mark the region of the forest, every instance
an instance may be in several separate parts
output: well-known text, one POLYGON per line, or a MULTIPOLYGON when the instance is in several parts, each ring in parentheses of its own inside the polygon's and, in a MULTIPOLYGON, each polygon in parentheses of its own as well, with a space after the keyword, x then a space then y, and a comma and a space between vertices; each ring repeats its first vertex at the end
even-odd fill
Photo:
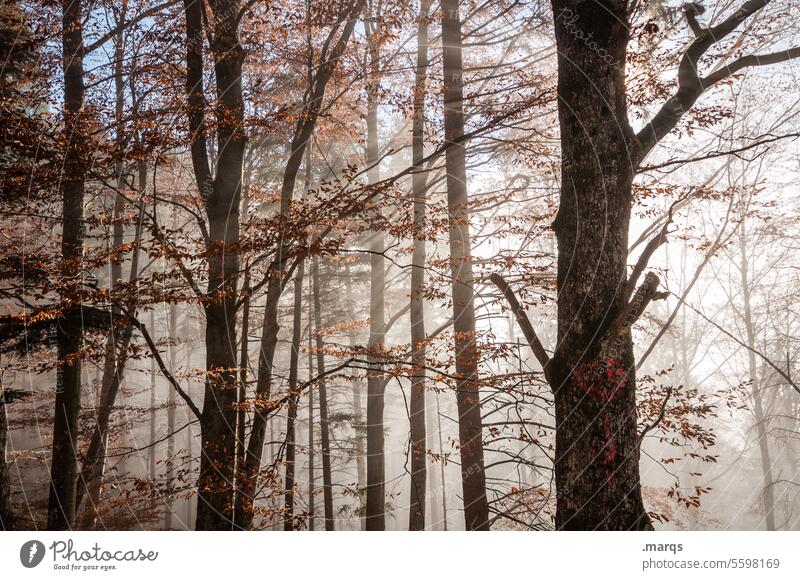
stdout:
POLYGON ((796 297, 800 279, 800 9, 794 0, 36 0, 0 1, 0 530, 478 530, 800 530, 800 312, 796 297))

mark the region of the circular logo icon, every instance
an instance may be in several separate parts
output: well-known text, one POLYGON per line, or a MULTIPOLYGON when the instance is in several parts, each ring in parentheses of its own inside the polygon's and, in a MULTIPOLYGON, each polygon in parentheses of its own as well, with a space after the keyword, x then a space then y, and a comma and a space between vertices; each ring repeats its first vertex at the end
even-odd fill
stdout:
POLYGON ((30 540, 23 544, 20 550, 20 560, 23 566, 27 568, 33 568, 40 564, 45 555, 45 547, 43 543, 37 540, 30 540))

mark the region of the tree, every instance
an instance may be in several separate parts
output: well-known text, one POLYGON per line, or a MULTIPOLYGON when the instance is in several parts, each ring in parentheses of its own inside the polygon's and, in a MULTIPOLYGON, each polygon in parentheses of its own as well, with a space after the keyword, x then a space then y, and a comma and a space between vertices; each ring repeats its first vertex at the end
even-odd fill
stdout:
POLYGON ((456 378, 456 394, 459 419, 459 436, 464 507, 467 530, 487 530, 489 513, 486 492, 479 382, 478 373, 479 352, 477 346, 470 227, 470 212, 468 203, 464 137, 462 34, 458 0, 442 0, 442 31, 444 90, 444 121, 445 141, 449 146, 446 151, 447 191, 449 218, 450 261, 452 276, 452 293, 456 378))
POLYGON ((556 525, 559 529, 597 529, 624 530, 652 528, 641 498, 636 420, 636 385, 631 328, 651 299, 659 297, 657 275, 649 273, 639 290, 634 291, 642 268, 635 268, 636 276, 627 276, 628 238, 634 178, 644 158, 708 89, 748 66, 777 63, 800 55, 796 48, 771 54, 742 56, 704 76, 700 76, 701 58, 751 16, 769 4, 769 0, 748 0, 716 26, 701 27, 695 3, 683 5, 694 39, 684 53, 679 66, 677 91, 637 134, 628 121, 625 84, 625 65, 629 40, 630 2, 616 1, 602 4, 553 0, 558 58, 558 87, 562 161, 560 203, 553 226, 558 242, 558 348, 544 367, 554 393, 556 412, 556 484, 558 491, 556 525))
MULTIPOLYGON (((380 227, 382 211, 378 207, 370 212, 375 224, 370 235, 369 249, 370 255, 370 331, 368 345, 370 352, 367 376, 366 455, 366 530, 371 531, 383 531, 385 527, 385 434, 384 417, 386 378, 381 371, 382 364, 380 350, 384 349, 385 327, 385 301, 384 292, 386 284, 385 245, 384 233, 380 227)), ((366 162, 369 184, 376 187, 380 178, 379 164, 378 105, 378 95, 381 72, 380 67, 379 36, 381 14, 370 9, 365 20, 367 43, 367 63, 366 162)))
POLYGON ((410 320, 413 376, 411 381, 410 414, 411 475, 410 487, 409 530, 425 530, 425 521, 427 473, 426 422, 425 342, 424 295, 426 250, 425 246, 426 178, 421 166, 424 155, 424 114, 428 60, 428 25, 430 2, 423 0, 420 5, 417 45, 416 75, 414 89, 412 138, 413 162, 416 170, 412 177, 414 243, 412 259, 410 320))
MULTIPOLYGON (((83 111, 85 94, 83 62, 84 53, 83 38, 83 3, 79 0, 63 0, 62 56, 64 79, 64 133, 71 136, 65 155, 62 191, 63 201, 62 256, 62 282, 60 296, 65 305, 77 303, 82 279, 81 260, 83 253, 84 226, 83 221, 84 183, 86 172, 83 111)), ((70 529, 75 515, 78 460, 78 419, 81 403, 81 369, 82 331, 79 307, 67 305, 56 329, 58 361, 51 469, 51 486, 49 502, 48 530, 70 529)))
POLYGON ((206 373, 204 401, 201 418, 201 455, 196 526, 198 530, 229 529, 232 524, 232 482, 234 478, 235 430, 229 426, 235 425, 238 384, 236 345, 236 313, 239 262, 237 245, 239 241, 239 212, 241 196, 242 172, 246 141, 242 87, 242 69, 245 53, 239 39, 241 3, 237 0, 219 0, 210 2, 210 30, 204 30, 202 3, 185 0, 187 73, 186 85, 189 128, 192 137, 191 154, 196 183, 202 197, 208 221, 208 286, 203 305, 206 318, 206 373), (203 80, 203 40, 207 33, 211 38, 210 49, 213 56, 217 96, 216 107, 218 151, 213 175, 209 164, 203 80))
POLYGON ((291 244, 289 214, 293 202, 296 179, 304 156, 323 106, 327 88, 339 60, 343 55, 355 28, 357 17, 363 7, 363 0, 356 0, 345 5, 336 15, 336 22, 330 31, 319 59, 320 63, 312 77, 289 147, 289 156, 283 171, 280 190, 278 245, 268 271, 266 300, 259 357, 256 391, 256 402, 262 404, 262 408, 257 408, 254 414, 244 467, 245 471, 237 496, 236 515, 236 526, 248 530, 252 524, 254 495, 260 467, 269 408, 265 408, 271 391, 273 367, 279 327, 278 322, 278 307, 286 275, 291 244))

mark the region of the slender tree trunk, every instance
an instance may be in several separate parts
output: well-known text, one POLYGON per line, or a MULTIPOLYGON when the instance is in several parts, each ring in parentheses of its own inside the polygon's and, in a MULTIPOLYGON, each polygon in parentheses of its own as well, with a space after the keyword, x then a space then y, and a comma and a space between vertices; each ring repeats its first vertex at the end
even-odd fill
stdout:
POLYGON ((15 528, 10 507, 10 482, 8 468, 8 464, 6 459, 8 428, 8 405, 11 403, 6 398, 4 387, 2 368, 0 366, 0 531, 10 531, 15 528))
MULTIPOLYGON (((194 527, 192 522, 193 516, 197 511, 193 507, 192 495, 186 499, 186 509, 184 526, 187 531, 194 527)), ((193 433, 191 423, 185 429, 186 436, 184 445, 189 457, 193 457, 193 433)), ((185 369, 191 369, 191 360, 192 348, 186 348, 185 363, 185 369)), ((191 379, 187 379, 186 392, 189 397, 191 397, 191 379)), ((186 419, 190 423, 194 418, 187 405, 186 419)))
MULTIPOLYGON (((327 388, 326 379, 322 379, 317 383, 319 390, 320 424, 321 436, 325 527, 326 531, 333 531, 335 527, 333 504, 331 458, 327 388)), ((320 375, 325 373, 325 365, 322 335, 320 334, 321 328, 321 312, 319 258, 315 255, 312 259, 312 270, 314 309, 315 335, 317 358, 317 370, 320 375)))
MULTIPOLYGON (((156 437, 156 404, 157 400, 156 393, 156 375, 157 371, 154 357, 150 358, 150 390, 149 413, 149 441, 150 445, 148 451, 148 478, 154 482, 156 475, 156 461, 157 445, 155 445, 156 437)), ((155 332, 155 319, 154 310, 151 310, 149 324, 150 332, 155 332)))
POLYGON ((410 306, 410 319, 413 375, 411 382, 410 410, 411 460, 409 530, 425 530, 427 461, 425 408, 426 390, 425 376, 426 338, 424 319, 424 299, 426 254, 425 241, 425 221, 427 190, 426 175, 423 171, 422 162, 424 155, 424 113, 428 59, 428 24, 430 0, 423 0, 420 7, 416 72, 416 80, 414 90, 412 140, 412 161, 415 167, 412 179, 414 238, 412 260, 410 306))
MULTIPOLYGON (((247 395, 247 385, 249 373, 249 333, 251 300, 250 291, 251 275, 250 264, 246 263, 244 267, 244 278, 242 292, 244 299, 242 310, 242 323, 239 366, 239 383, 237 397, 238 406, 236 416, 236 471, 235 492, 236 496, 234 505, 238 505, 244 479, 246 475, 245 465, 246 443, 246 431, 247 413, 246 409, 247 395)), ((249 208, 249 183, 244 187, 243 213, 247 217, 249 208)))
MULTIPOLYGON (((239 41, 239 14, 242 3, 238 0, 211 0, 211 21, 214 28, 211 35, 217 96, 217 141, 220 145, 210 195, 204 196, 210 242, 208 261, 208 292, 211 298, 204 303, 206 319, 206 370, 205 393, 201 419, 201 455, 196 526, 198 530, 230 529, 233 524, 233 482, 235 473, 236 419, 236 403, 238 395, 236 305, 238 298, 237 286, 239 273, 238 242, 243 160, 246 143, 242 86, 242 69, 245 53, 239 41)), ((194 2, 185 0, 194 20, 199 9, 189 8, 194 2)), ((202 35, 202 14, 198 29, 202 35)), ((205 193, 205 181, 200 190, 205 193)))
MULTIPOLYGON (((80 508, 85 492, 87 501, 80 523, 81 529, 90 529, 94 527, 100 502, 108 440, 108 432, 111 415, 123 378, 128 356, 128 351, 133 332, 133 326, 126 323, 118 337, 112 330, 107 343, 96 418, 96 423, 89 446, 83 458, 81 477, 82 484, 76 488, 76 508, 80 508)), ((142 235, 144 200, 142 200, 134 237, 134 247, 128 280, 132 282, 138 277, 140 253, 139 246, 142 235)), ((147 166, 141 161, 138 165, 138 181, 141 194, 145 193, 147 178, 147 166)), ((112 264, 112 283, 121 279, 121 265, 112 264)), ((119 246, 123 243, 122 234, 115 233, 115 245, 119 246)), ((135 304, 131 303, 128 307, 135 313, 135 304)), ((114 213, 121 216, 121 208, 114 213)))
MULTIPOLYGON (((315 514, 316 507, 315 504, 315 440, 314 417, 314 389, 313 387, 308 390, 308 452, 309 456, 308 465, 308 506, 309 516, 308 529, 314 532, 316 519, 315 514)), ((308 379, 311 380, 314 375, 312 317, 310 310, 313 304, 313 296, 309 296, 308 337, 308 379)))
MULTIPOLYGON (((296 433, 295 426, 300 394, 298 390, 299 355, 302 331, 302 306, 305 259, 298 264, 295 276, 294 285, 293 332, 291 346, 289 380, 289 399, 287 417, 285 488, 284 530, 291 531, 297 528, 294 517, 296 456, 296 433)), ((305 170, 305 189, 310 185, 311 157, 309 153, 306 157, 305 170)), ((311 322, 309 317, 309 333, 311 329, 311 322)))
POLYGON ((446 152, 447 188, 449 216, 449 228, 456 373, 458 377, 456 394, 459 419, 459 431, 465 522, 467 530, 485 530, 489 529, 486 491, 478 369, 479 352, 477 347, 470 231, 470 214, 468 202, 464 143, 460 141, 464 134, 462 42, 459 0, 442 0, 442 27, 444 90, 444 123, 446 143, 452 144, 446 152))
MULTIPOLYGON (((426 479, 427 483, 426 504, 427 508, 426 523, 426 529, 437 531, 441 529, 443 519, 442 506, 440 502, 441 487, 441 483, 437 477, 433 462, 427 462, 426 467, 428 472, 426 479)), ((435 392, 431 391, 426 392, 426 411, 425 415, 426 423, 426 448, 431 452, 437 449, 437 443, 435 437, 437 431, 435 405, 435 392)))
POLYGON ((286 459, 285 472, 285 490, 284 531, 290 531, 296 529, 294 518, 294 511, 296 438, 295 427, 299 397, 298 386, 298 373, 300 344, 302 331, 302 305, 304 262, 301 262, 298 267, 294 283, 293 333, 291 347, 289 378, 289 400, 287 407, 286 459))
MULTIPOLYGON (((360 378, 356 378, 352 385, 353 409, 353 417, 352 421, 354 442, 354 452, 356 463, 356 471, 359 507, 358 508, 361 531, 366 530, 366 504, 365 500, 366 486, 366 477, 365 420, 362 402, 362 384, 360 378)), ((354 298, 352 288, 352 279, 350 266, 348 262, 345 272, 347 281, 345 290, 349 321, 355 321, 354 298)), ((358 342, 355 329, 351 324, 348 328, 348 343, 351 349, 355 348, 358 342)))
MULTIPOLYGON (((372 351, 369 357, 367 404, 367 469, 366 530, 371 531, 381 531, 385 529, 385 493, 384 418, 385 378, 381 371, 382 367, 381 357, 373 352, 382 348, 384 342, 385 314, 384 292, 385 284, 384 236, 377 219, 370 241, 370 332, 368 346, 372 351)), ((373 33, 367 33, 368 54, 370 67, 367 90, 367 136, 366 155, 369 183, 374 185, 379 180, 378 157, 378 112, 379 54, 373 33)), ((380 218, 380 209, 375 209, 375 218, 380 218)))
POLYGON ((748 367, 754 405, 754 416, 756 424, 756 430, 761 458, 763 481, 762 499, 765 517, 766 530, 775 531, 775 508, 774 501, 772 465, 768 436, 769 430, 766 415, 763 408, 763 392, 761 383, 758 376, 755 352, 755 331, 752 316, 751 293, 745 224, 747 217, 743 215, 739 229, 740 271, 744 309, 743 313, 748 347, 748 367))
POLYGON ((553 0, 558 58, 558 103, 562 153, 560 206, 553 225, 558 243, 558 346, 547 373, 554 392, 556 419, 556 443, 555 474, 557 493, 556 528, 571 530, 640 530, 652 528, 641 497, 636 409, 635 367, 629 323, 610 345, 603 341, 628 304, 627 283, 628 231, 632 204, 631 189, 637 154, 630 148, 635 139, 627 120, 624 67, 628 37, 627 2, 583 3, 553 0), (602 52, 588 50, 584 37, 589 34, 602 52), (579 22, 583 35, 574 35, 575 22, 579 22))
POLYGON ((441 496, 441 500, 443 523, 443 530, 448 531, 447 487, 445 473, 445 463, 443 457, 444 452, 441 419, 441 414, 439 398, 439 394, 436 392, 436 412, 437 422, 438 442, 440 458, 440 474, 441 496))
MULTIPOLYGON (((64 83, 64 131, 70 138, 66 145, 62 182, 63 210, 62 243, 62 276, 59 291, 62 300, 74 303, 79 301, 81 266, 83 251, 83 206, 85 173, 82 120, 85 90, 83 75, 83 5, 81 0, 63 0, 62 34, 64 83)), ((55 325, 58 355, 58 361, 48 508, 48 530, 65 530, 71 528, 76 511, 78 420, 80 409, 82 330, 76 307, 65 309, 64 318, 55 325)))
MULTIPOLYGON (((167 500, 165 506, 164 530, 171 530, 173 526, 173 509, 174 505, 172 488, 174 483, 175 440, 174 434, 176 426, 176 400, 174 388, 169 388, 167 399, 167 457, 166 478, 167 500)), ((169 349, 170 371, 174 375, 177 367, 177 340, 178 336, 177 327, 177 306, 172 302, 169 306, 169 333, 170 345, 169 349)), ((177 228, 174 217, 173 219, 173 229, 177 228)))
MULTIPOLYGON (((244 406, 247 400, 248 361, 249 357, 248 349, 249 341, 248 335, 250 312, 251 297, 247 295, 243 304, 242 323, 242 343, 240 349, 240 378, 239 391, 237 399, 240 406, 237 413, 237 465, 239 470, 243 470, 245 460, 246 444, 246 411, 244 406)), ((249 292, 250 280, 250 272, 248 267, 245 272, 243 292, 249 292)))
MULTIPOLYGON (((329 52, 325 61, 316 71, 309 92, 309 99, 304 108, 304 114, 296 126, 290 147, 290 154, 284 170, 281 188, 280 213, 283 220, 281 228, 288 227, 287 214, 293 199, 295 184, 305 151, 313 133, 323 102, 327 86, 339 59, 344 52, 355 27, 356 19, 363 6, 364 0, 354 0, 345 16, 346 21, 335 45, 329 52)), ((279 327, 278 320, 278 304, 281 296, 288 249, 288 238, 280 234, 275 260, 271 266, 272 272, 268 283, 256 388, 256 399, 260 401, 268 400, 271 388, 273 364, 279 327)), ((253 496, 261 463, 268 416, 262 409, 254 413, 250 438, 248 444, 245 465, 245 475, 242 482, 241 490, 236 499, 236 523, 239 528, 248 529, 252 526, 253 510, 253 496)))

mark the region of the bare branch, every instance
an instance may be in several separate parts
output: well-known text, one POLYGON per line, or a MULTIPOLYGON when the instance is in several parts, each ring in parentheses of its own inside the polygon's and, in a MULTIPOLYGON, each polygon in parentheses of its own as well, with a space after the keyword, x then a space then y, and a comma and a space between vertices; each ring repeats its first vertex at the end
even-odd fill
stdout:
POLYGON ((800 47, 770 54, 745 56, 738 59, 731 64, 702 78, 698 70, 700 60, 711 47, 725 38, 747 19, 769 4, 772 0, 747 0, 742 6, 720 24, 709 28, 702 28, 696 18, 698 13, 697 6, 683 5, 689 25, 697 36, 687 49, 680 62, 678 72, 678 90, 660 109, 649 123, 637 133, 636 138, 639 146, 638 160, 639 164, 661 139, 671 131, 682 117, 708 88, 746 67, 765 65, 783 62, 800 56, 800 47))
POLYGON ((538 337, 525 311, 520 304, 513 291, 503 277, 500 274, 494 273, 489 278, 498 288, 504 296, 522 331, 533 353, 541 365, 545 372, 547 378, 548 366, 550 358, 538 337))
POLYGON ((188 394, 183 390, 178 382, 167 368, 156 346, 145 325, 141 322, 123 306, 117 305, 125 315, 133 326, 139 330, 148 346, 162 374, 166 377, 178 394, 185 402, 194 415, 200 420, 202 416, 201 412, 188 394))
POLYGON ((181 0, 169 0, 140 13, 136 16, 123 22, 114 28, 109 30, 94 42, 83 49, 84 56, 87 55, 101 47, 115 36, 124 30, 134 25, 147 18, 151 17, 160 12, 178 3, 181 0))
POLYGON ((666 408, 673 392, 673 387, 668 387, 663 401, 660 408, 660 411, 656 419, 651 423, 643 428, 643 429, 639 436, 637 446, 640 447, 645 437, 648 433, 659 425, 664 418, 666 413, 666 408))
POLYGON ((735 74, 744 68, 748 67, 763 66, 785 62, 800 57, 800 46, 789 49, 772 53, 757 55, 747 55, 739 58, 727 65, 703 78, 703 85, 707 88, 735 74))
POLYGON ((671 204, 668 213, 666 220, 659 233, 650 240, 642 252, 629 278, 626 288, 626 299, 630 300, 636 287, 639 278, 648 265, 650 259, 656 250, 667 241, 668 228, 673 220, 673 212, 676 206, 683 202, 688 196, 684 196, 671 204))

